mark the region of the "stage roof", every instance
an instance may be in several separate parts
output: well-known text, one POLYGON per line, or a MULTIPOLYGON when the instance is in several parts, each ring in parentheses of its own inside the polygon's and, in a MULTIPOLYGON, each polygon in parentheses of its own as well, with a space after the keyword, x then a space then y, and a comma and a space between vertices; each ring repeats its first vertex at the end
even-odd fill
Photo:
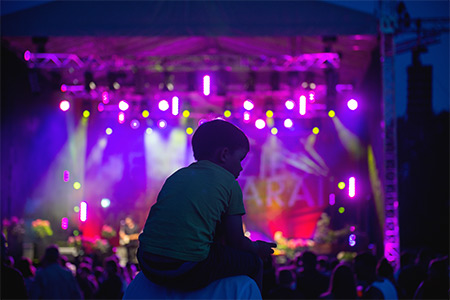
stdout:
MULTIPOLYGON (((377 34, 377 19, 371 15, 321 1, 55 1, 6 15, 2 17, 2 35, 7 36, 299 36, 373 34, 377 34)), ((6 1, 1 1, 2 6, 11 5, 6 1)))

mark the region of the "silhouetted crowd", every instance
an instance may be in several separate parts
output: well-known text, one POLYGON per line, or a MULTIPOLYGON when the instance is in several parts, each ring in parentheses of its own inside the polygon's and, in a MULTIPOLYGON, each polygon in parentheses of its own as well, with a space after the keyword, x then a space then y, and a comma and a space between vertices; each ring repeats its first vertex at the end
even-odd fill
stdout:
MULTIPOLYGON (((449 271, 448 256, 441 257, 424 248, 418 253, 406 252, 401 255, 401 267, 396 273, 388 261, 384 258, 377 260, 373 254, 367 252, 356 255, 353 259, 341 260, 324 256, 317 257, 313 252, 306 251, 293 260, 287 259, 280 264, 275 257, 265 262, 262 299, 449 299, 449 271)), ((1 299, 121 299, 127 287, 139 271, 138 266, 130 263, 123 267, 119 264, 119 257, 112 255, 101 262, 87 255, 75 258, 71 261, 60 254, 57 246, 49 246, 40 262, 35 265, 27 258, 23 257, 15 261, 9 254, 5 246, 4 235, 2 238, 1 299)))

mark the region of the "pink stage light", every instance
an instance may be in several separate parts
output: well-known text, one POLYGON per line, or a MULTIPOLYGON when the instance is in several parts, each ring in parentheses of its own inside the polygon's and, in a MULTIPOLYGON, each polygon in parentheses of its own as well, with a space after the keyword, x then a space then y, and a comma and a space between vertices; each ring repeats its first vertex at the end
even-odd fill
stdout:
POLYGON ((331 206, 335 204, 335 194, 333 193, 332 192, 329 196, 329 205, 331 205, 331 206))
POLYGON ((102 92, 102 101, 104 104, 108 104, 109 102, 109 95, 107 91, 103 91, 105 92, 102 92))
POLYGON ((104 104, 101 102, 99 103, 97 108, 99 112, 103 112, 104 110, 104 104))
POLYGON ((299 111, 300 115, 305 115, 306 113, 306 96, 302 95, 301 95, 299 99, 299 111))
POLYGON ((243 105, 244 109, 245 109, 249 111, 253 109, 254 107, 254 105, 252 101, 250 100, 245 100, 243 105))
POLYGON ((292 128, 293 124, 293 121, 290 119, 285 119, 284 122, 284 126, 287 128, 292 128))
POLYGON ((87 203, 84 201, 80 203, 80 213, 79 217, 81 222, 85 222, 87 219, 87 203))
POLYGON ((121 125, 122 124, 125 122, 125 116, 124 112, 119 112, 118 117, 118 121, 121 125))
POLYGON ((349 189, 348 193, 349 197, 353 198, 355 196, 356 192, 355 181, 355 177, 350 177, 349 180, 349 189))
POLYGON ((125 101, 123 100, 119 102, 118 106, 120 110, 125 111, 129 109, 129 104, 125 101))
POLYGON ((68 219, 67 217, 63 217, 61 220, 61 227, 63 230, 67 230, 68 228, 68 219))
POLYGON ((262 119, 257 119, 255 122, 255 124, 256 128, 261 129, 262 129, 266 126, 266 122, 262 119))
POLYGON ((295 105, 294 101, 293 101, 289 99, 289 101, 288 99, 285 103, 285 107, 289 110, 292 110, 293 109, 295 105))
POLYGON ((70 172, 67 170, 66 169, 63 173, 63 180, 66 182, 68 182, 70 178, 70 172))
POLYGON ((60 89, 62 93, 63 92, 66 92, 67 90, 67 85, 66 84, 62 84, 60 89))
POLYGON ((25 61, 29 61, 31 58, 31 53, 28 49, 27 51, 25 51, 24 55, 24 59, 25 61))
POLYGON ((63 100, 61 101, 59 106, 62 111, 66 111, 69 110, 70 106, 70 102, 66 100, 63 100))
POLYGON ((175 95, 172 99, 172 116, 173 114, 175 116, 179 114, 179 98, 176 96, 175 95))
POLYGON ((167 127, 167 122, 165 120, 161 120, 159 121, 158 122, 158 127, 162 129, 167 127))
POLYGON ((205 75, 203 78, 203 94, 206 96, 210 95, 210 77, 209 75, 205 75))
POLYGON ((354 99, 350 99, 347 103, 348 108, 351 110, 356 110, 358 106, 358 102, 354 99))
POLYGON ((161 100, 160 102, 159 100, 158 107, 161 111, 167 111, 169 108, 169 104, 167 100, 161 100))
POLYGON ((311 91, 309 94, 309 101, 313 103, 314 101, 315 103, 315 93, 311 91))

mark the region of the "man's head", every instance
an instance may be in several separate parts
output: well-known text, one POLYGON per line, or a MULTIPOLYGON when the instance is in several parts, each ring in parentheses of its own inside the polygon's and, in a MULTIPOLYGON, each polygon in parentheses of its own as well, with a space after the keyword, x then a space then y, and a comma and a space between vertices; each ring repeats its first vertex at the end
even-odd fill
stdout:
POLYGON ((238 128, 234 125, 228 122, 217 119, 212 121, 206 122, 199 126, 192 138, 192 144, 194 155, 194 157, 197 161, 202 160, 209 160, 223 167, 230 172, 237 178, 242 168, 240 163, 245 157, 249 150, 249 141, 245 134, 238 128))

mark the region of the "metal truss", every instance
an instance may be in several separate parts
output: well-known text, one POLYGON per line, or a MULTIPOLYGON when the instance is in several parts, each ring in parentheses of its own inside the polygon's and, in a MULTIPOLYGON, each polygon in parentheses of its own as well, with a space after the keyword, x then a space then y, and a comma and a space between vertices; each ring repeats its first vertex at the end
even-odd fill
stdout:
POLYGON ((92 57, 82 58, 75 54, 53 53, 34 53, 26 52, 24 56, 30 68, 51 69, 69 68, 72 67, 78 69, 83 69, 89 67, 95 69, 100 69, 103 64, 100 60, 92 57))
MULTIPOLYGON (((225 68, 235 71, 247 71, 250 69, 256 71, 305 71, 309 70, 331 68, 338 69, 340 66, 340 59, 338 53, 314 53, 295 56, 284 55, 282 56, 246 56, 233 54, 170 56, 154 56, 142 57, 135 59, 127 59, 123 61, 125 70, 137 67, 135 66, 143 67, 150 71, 160 72, 164 70, 169 70, 172 72, 184 72, 202 70, 219 70, 225 68)), ((115 66, 113 61, 108 63, 92 57, 82 58, 75 54, 41 53, 28 53, 24 54, 30 68, 53 69, 73 67, 71 68, 82 69, 89 68, 93 70, 105 69, 106 66, 115 66)))

